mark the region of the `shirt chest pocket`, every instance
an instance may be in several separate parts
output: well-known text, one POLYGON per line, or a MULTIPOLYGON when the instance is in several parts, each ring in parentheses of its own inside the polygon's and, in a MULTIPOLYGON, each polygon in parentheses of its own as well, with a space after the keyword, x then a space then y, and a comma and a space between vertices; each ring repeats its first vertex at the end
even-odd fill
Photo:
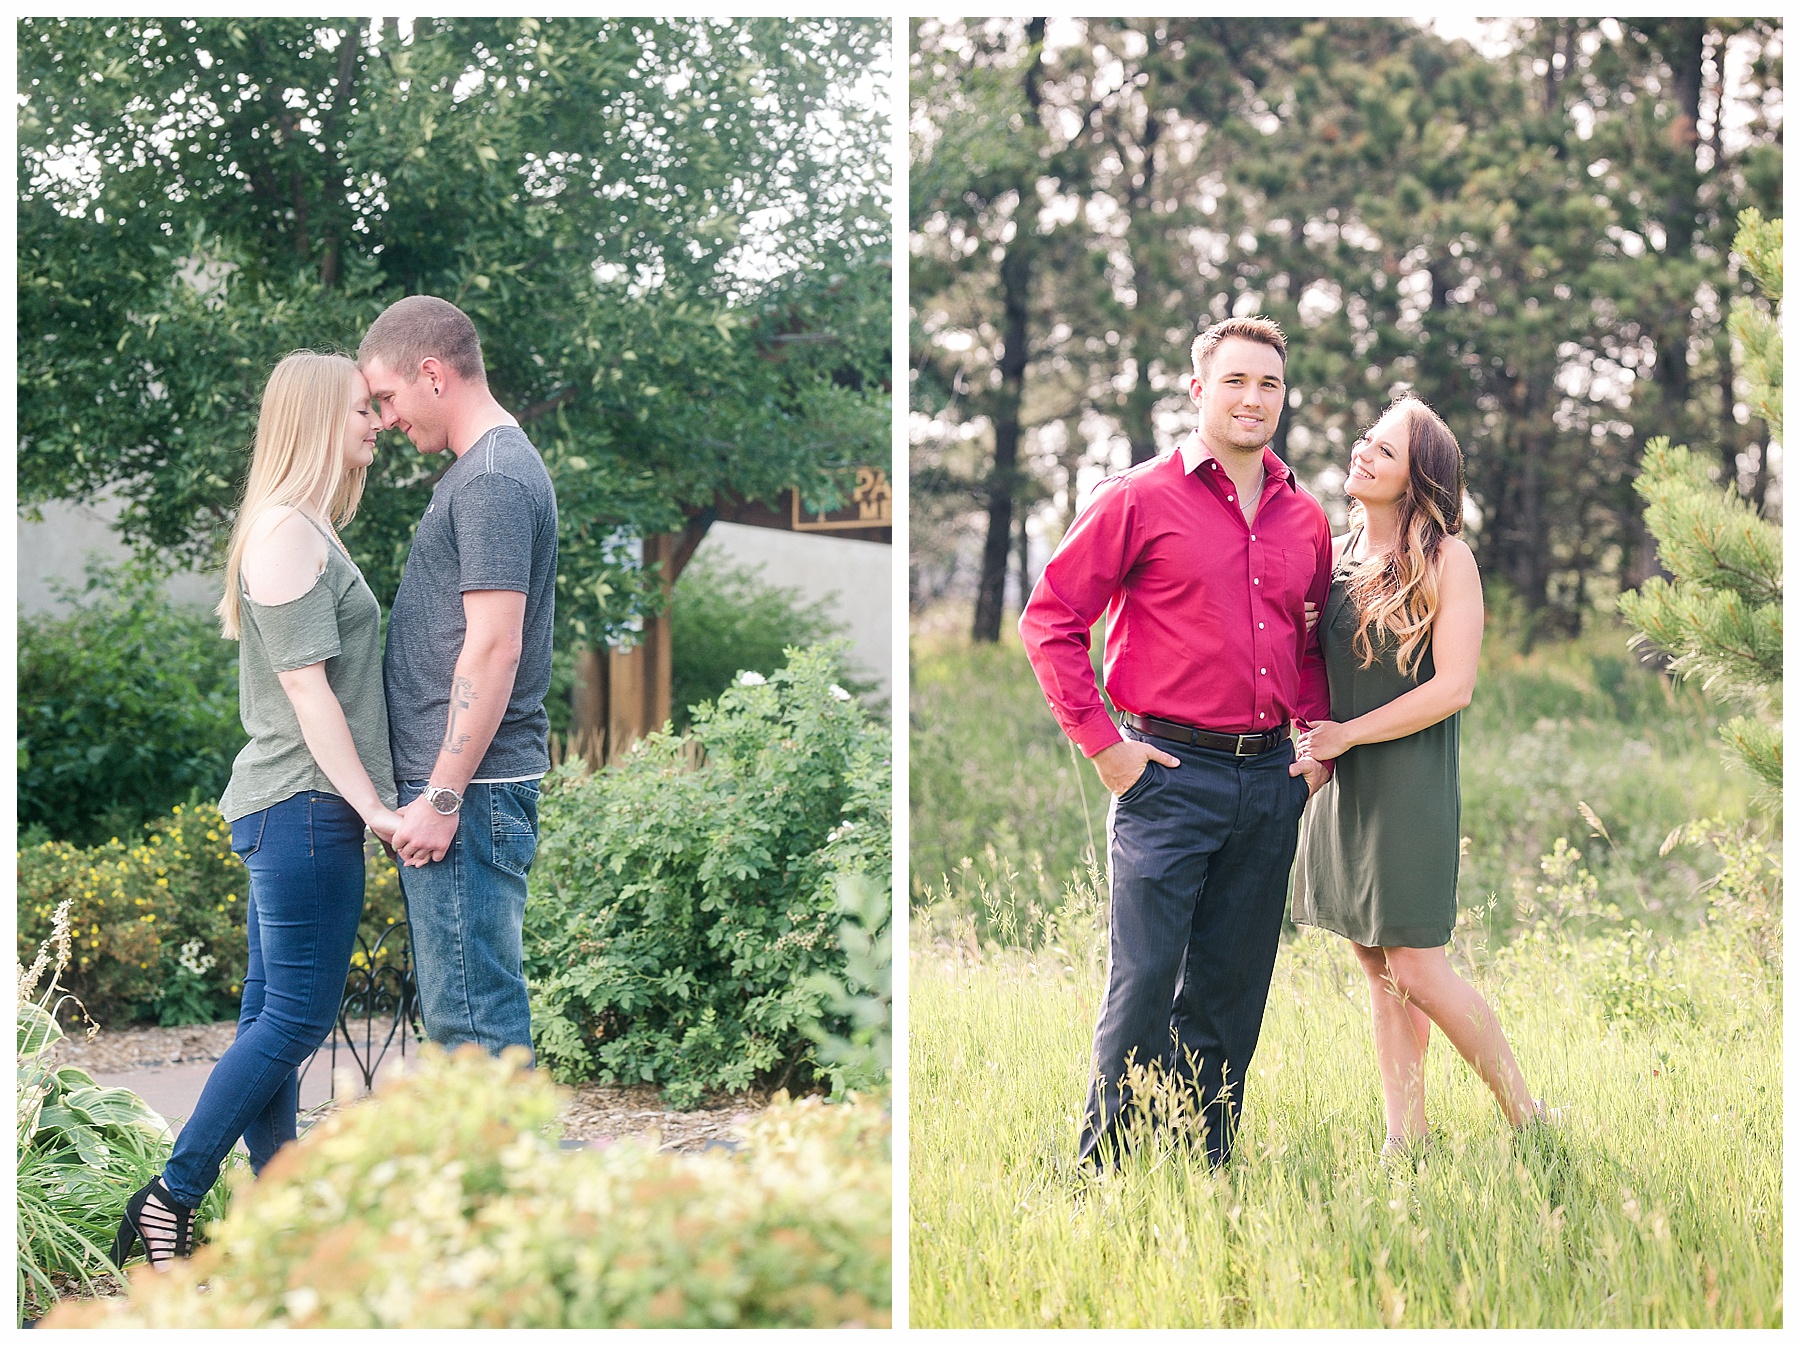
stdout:
POLYGON ((1266 600, 1279 606, 1297 621, 1303 619, 1304 603, 1315 575, 1317 559, 1312 549, 1270 548, 1269 578, 1264 582, 1271 587, 1266 600))

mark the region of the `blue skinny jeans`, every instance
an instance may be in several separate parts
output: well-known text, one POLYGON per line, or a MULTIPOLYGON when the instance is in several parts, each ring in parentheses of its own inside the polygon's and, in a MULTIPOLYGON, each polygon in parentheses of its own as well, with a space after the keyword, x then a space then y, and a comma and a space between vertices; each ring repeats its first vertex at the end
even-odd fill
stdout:
POLYGON ((363 820, 344 799, 328 792, 305 791, 232 823, 232 850, 244 860, 250 873, 247 914, 248 960, 236 1040, 214 1067, 164 1171, 164 1183, 177 1201, 196 1208, 216 1181, 224 1159, 240 1137, 245 1140, 253 1170, 259 1173, 281 1146, 297 1137, 298 1068, 331 1032, 343 995, 364 899, 363 820))

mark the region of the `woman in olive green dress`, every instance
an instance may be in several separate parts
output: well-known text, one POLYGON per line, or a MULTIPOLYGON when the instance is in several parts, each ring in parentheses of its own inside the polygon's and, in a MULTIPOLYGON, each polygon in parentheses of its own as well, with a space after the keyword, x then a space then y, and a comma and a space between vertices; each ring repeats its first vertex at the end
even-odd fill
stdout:
POLYGON ((1296 870, 1294 919, 1349 938, 1370 984, 1373 1026, 1384 1097, 1388 1154, 1426 1136, 1422 1065, 1434 1022, 1492 1090, 1509 1124, 1521 1127, 1540 1115, 1490 1005, 1452 969, 1445 952, 1455 923, 1460 824, 1457 729, 1474 687, 1483 623, 1480 579, 1472 552, 1461 538, 1464 473, 1461 451, 1449 428, 1422 401, 1409 397, 1398 400, 1353 447, 1346 489, 1354 502, 1351 530, 1334 542, 1334 568, 1320 638, 1328 669, 1332 720, 1314 724, 1300 742, 1301 755, 1336 764, 1332 778, 1307 807, 1296 870))

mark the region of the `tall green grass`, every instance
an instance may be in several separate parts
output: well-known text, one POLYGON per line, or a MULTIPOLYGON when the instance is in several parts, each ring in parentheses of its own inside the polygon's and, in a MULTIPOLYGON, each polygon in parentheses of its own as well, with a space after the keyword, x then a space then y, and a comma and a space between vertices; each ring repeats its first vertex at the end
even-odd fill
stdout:
MULTIPOLYGON (((1742 816, 1748 808, 1752 782, 1722 762, 1715 730, 1723 717, 1696 692, 1645 669, 1626 651, 1624 630, 1598 620, 1579 641, 1541 645, 1526 655, 1503 629, 1489 630, 1481 674, 1461 729, 1463 832, 1468 839, 1457 895, 1463 909, 1493 903, 1491 922, 1502 935, 1518 919, 1520 889, 1528 896, 1537 881, 1537 861, 1558 835, 1584 840, 1591 829, 1578 808, 1583 802, 1604 822, 1611 839, 1584 846, 1604 898, 1659 929, 1691 928, 1699 916, 1693 895, 1707 872, 1703 858, 1688 850, 1662 860, 1657 852, 1672 828, 1698 816, 1742 816)), ((1010 864, 1028 899, 1053 908, 1092 844, 1103 860, 1107 797, 1089 766, 1075 755, 1050 714, 1014 633, 998 643, 978 646, 946 636, 916 638, 913 647, 911 753, 911 864, 913 901, 945 883, 971 903, 975 878, 993 880, 1010 864)))
POLYGON ((1111 1179, 1097 1182, 1072 1162, 1104 975, 1104 830, 1108 798, 1056 728, 1015 639, 982 648, 942 636, 915 639, 912 700, 911 1315, 914 1326, 1779 1326, 1781 1318, 1781 1011, 1778 863, 1759 847, 1779 844, 1767 826, 1700 828, 1663 854, 1670 832, 1697 817, 1745 818, 1752 785, 1721 762, 1713 708, 1633 661, 1616 626, 1529 653, 1493 629, 1461 736, 1464 852, 1453 959, 1494 1004, 1533 1091, 1563 1110, 1559 1123, 1513 1135, 1488 1093, 1438 1034, 1426 1063, 1434 1142, 1416 1165, 1383 1166, 1377 1155, 1385 1131, 1363 978, 1342 939, 1290 928, 1278 962, 1234 1163, 1223 1175, 1156 1130, 1111 1179))
POLYGON ((915 942, 910 986, 911 1320, 915 1326, 1778 1326, 1781 1321, 1781 1040, 1779 979, 1714 928, 1658 943, 1653 958, 1631 957, 1639 936, 1523 938, 1490 955, 1475 947, 1477 983, 1497 1009, 1532 1088, 1564 1112, 1557 1125, 1511 1134, 1488 1093, 1439 1036, 1427 1056, 1427 1100, 1435 1138, 1417 1165, 1382 1166, 1377 1153, 1384 1131, 1363 980, 1341 939, 1310 931, 1283 947, 1233 1163, 1223 1175, 1157 1132, 1108 1181, 1095 1182, 1072 1163, 1105 959, 1094 885, 1033 933, 1015 895, 981 884, 994 925, 1009 924, 1038 947, 1009 949, 978 939, 972 917, 939 904, 920 922, 935 935, 915 942))

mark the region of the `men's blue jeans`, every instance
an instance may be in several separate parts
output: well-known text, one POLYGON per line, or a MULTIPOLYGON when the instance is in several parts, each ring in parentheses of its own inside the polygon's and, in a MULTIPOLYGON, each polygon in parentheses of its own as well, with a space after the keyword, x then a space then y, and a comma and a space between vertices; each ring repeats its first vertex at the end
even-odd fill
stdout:
MULTIPOLYGON (((456 837, 441 861, 399 869, 412 942, 423 1022, 429 1040, 449 1048, 471 1041, 496 1054, 510 1044, 531 1049, 530 1011, 523 969, 522 930, 527 893, 526 878, 537 849, 538 782, 470 783, 464 795, 456 837)), ((398 792, 402 809, 425 791, 426 780, 401 781, 398 792)))
POLYGON ((232 848, 249 868, 247 912, 248 956, 237 1037, 213 1069, 165 1167, 164 1182, 177 1201, 196 1208, 217 1179, 222 1162, 240 1136, 245 1140, 253 1169, 258 1172, 297 1131, 298 1083, 296 1069, 329 1035, 341 1003, 364 898, 363 820, 345 800, 331 793, 307 791, 232 822, 232 848))

